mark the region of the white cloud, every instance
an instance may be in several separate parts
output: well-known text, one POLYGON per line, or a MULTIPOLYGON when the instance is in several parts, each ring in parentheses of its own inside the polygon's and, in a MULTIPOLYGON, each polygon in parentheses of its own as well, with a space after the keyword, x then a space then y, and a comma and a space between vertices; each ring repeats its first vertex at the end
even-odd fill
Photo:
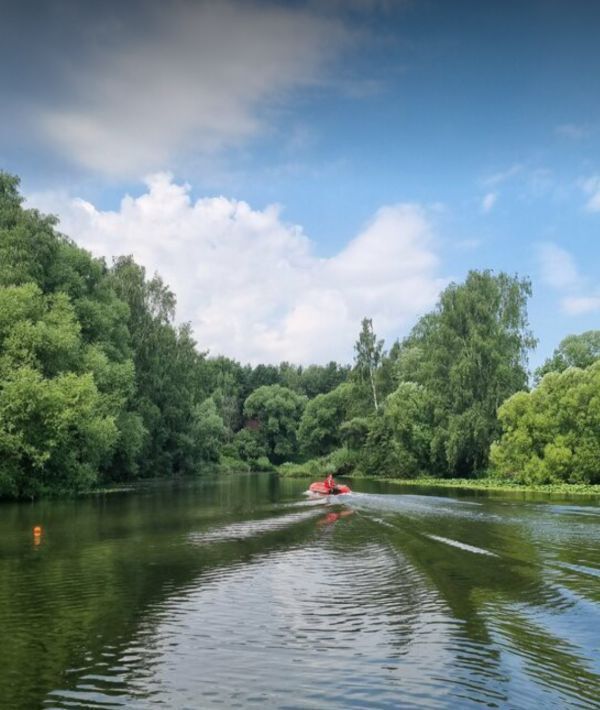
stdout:
POLYGON ((117 26, 109 45, 99 52, 90 47, 87 55, 79 58, 80 64, 64 77, 72 80, 70 91, 58 109, 39 105, 36 115, 42 132, 58 150, 87 168, 114 175, 137 176, 173 163, 174 156, 207 154, 238 143, 265 127, 268 115, 291 90, 323 83, 329 59, 336 58, 349 39, 349 33, 337 19, 282 5, 201 0, 194 3, 178 4, 175 12, 171 4, 156 4, 145 18, 144 31, 119 33, 117 26))
POLYGON ((575 287, 579 284, 581 280, 574 260, 571 254, 565 250, 552 243, 539 244, 538 255, 542 278, 545 283, 550 286, 557 289, 565 289, 575 287))
POLYGON ((600 310, 600 295, 586 277, 580 273, 573 257, 570 253, 553 243, 545 243, 538 246, 538 256, 542 280, 560 294, 560 308, 566 314, 572 316, 579 316, 600 310))
POLYGON ((483 184, 489 187, 494 187, 509 180, 523 172, 524 166, 519 163, 515 163, 505 170, 494 173, 483 179, 483 184))
POLYGON ((481 211, 486 213, 486 201, 489 209, 491 209, 499 195, 498 188, 503 185, 507 194, 522 201, 531 201, 546 197, 551 197, 557 200, 564 198, 564 188, 551 169, 541 166, 535 167, 521 163, 514 163, 506 169, 489 175, 480 180, 480 184, 487 192, 483 199, 481 211))
POLYGON ((581 315, 600 310, 600 296, 571 296, 563 299, 561 304, 564 312, 570 315, 581 315))
POLYGON ((178 318, 191 321, 200 347, 247 361, 277 362, 284 359, 300 363, 351 360, 352 348, 363 316, 373 317, 377 334, 389 340, 403 334, 414 319, 432 306, 446 281, 440 277, 429 212, 416 205, 404 204, 382 207, 369 224, 339 252, 329 258, 316 258, 311 241, 299 226, 284 223, 276 205, 257 211, 244 202, 221 197, 190 200, 189 187, 175 184, 169 174, 158 174, 147 179, 148 191, 138 198, 124 197, 118 211, 101 211, 89 202, 49 194, 33 196, 29 200, 40 209, 60 214, 62 230, 95 254, 107 256, 130 253, 152 273, 157 270, 178 295, 178 318))
POLYGON ((594 175, 581 181, 580 184, 584 192, 590 196, 586 204, 586 210, 593 212, 600 212, 600 175, 594 175))
POLYGON ((485 215, 491 211, 497 200, 497 193, 493 192, 488 192, 483 198, 481 204, 481 210, 485 215))

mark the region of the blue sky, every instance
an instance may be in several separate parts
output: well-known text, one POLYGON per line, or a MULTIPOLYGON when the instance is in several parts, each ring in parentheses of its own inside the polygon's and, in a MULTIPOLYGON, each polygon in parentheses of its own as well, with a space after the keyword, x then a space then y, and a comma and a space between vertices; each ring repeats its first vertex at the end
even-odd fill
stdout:
POLYGON ((350 359, 361 316, 369 315, 388 342, 407 334, 417 318, 432 307, 441 287, 478 267, 531 276, 534 290, 529 319, 540 344, 530 361, 537 366, 567 334, 597 327, 600 316, 600 4, 557 0, 485 2, 431 0, 320 2, 143 2, 88 4, 60 1, 7 3, 0 35, 0 82, 4 114, 0 128, 0 167, 20 175, 31 204, 60 215, 64 231, 95 253, 108 256, 125 251, 164 275, 179 297, 181 319, 191 320, 200 345, 247 361, 350 359))

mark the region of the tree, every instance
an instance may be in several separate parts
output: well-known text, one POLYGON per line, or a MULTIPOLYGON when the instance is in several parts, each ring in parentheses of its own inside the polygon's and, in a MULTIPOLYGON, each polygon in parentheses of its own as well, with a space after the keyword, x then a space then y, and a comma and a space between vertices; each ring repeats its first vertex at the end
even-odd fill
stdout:
POLYGON ((493 467, 500 476, 523 483, 577 482, 600 483, 600 436, 600 361, 585 369, 571 367, 560 373, 548 373, 531 393, 519 392, 505 402, 499 410, 499 417, 502 428, 502 435, 492 447, 491 460, 493 467))
POLYGON ((311 365, 302 370, 300 376, 300 391, 311 399, 315 397, 319 394, 325 394, 333 390, 341 384, 347 381, 350 371, 350 367, 346 365, 340 365, 332 361, 325 366, 311 365))
POLYGON ((211 395, 227 428, 227 439, 230 440, 243 425, 243 404, 250 392, 248 381, 251 370, 250 366, 243 367, 236 361, 223 356, 205 358, 200 364, 198 373, 206 393, 211 395))
POLYGON ((377 412, 379 406, 376 383, 376 373, 381 364, 383 352, 383 340, 377 340, 373 328, 372 319, 363 318, 359 337, 355 345, 355 370, 361 378, 369 383, 371 391, 375 411, 377 412))
POLYGON ((58 220, 51 216, 42 216, 35 210, 25 210, 22 206, 23 199, 18 191, 19 178, 0 171, 0 285, 22 285, 26 283, 35 283, 45 292, 52 290, 52 271, 59 248, 60 240, 53 230, 58 220))
POLYGON ((343 443, 350 449, 359 450, 365 445, 370 429, 370 423, 368 417, 353 417, 341 425, 340 430, 340 437, 343 443))
POLYGON ((506 275, 471 271, 463 285, 451 284, 442 294, 435 311, 423 317, 402 344, 397 363, 399 381, 418 383, 424 387, 431 402, 433 438, 431 442, 432 468, 448 475, 471 475, 486 468, 491 443, 500 433, 496 411, 504 400, 527 385, 527 351, 536 343, 528 328, 526 305, 531 292, 530 281, 506 275))
POLYGON ((245 428, 237 432, 234 438, 235 453, 240 460, 247 462, 253 465, 262 458, 266 456, 266 449, 260 433, 256 431, 245 428))
POLYGON ((306 397, 299 395, 291 390, 280 385, 263 385, 254 391, 246 400, 244 406, 244 413, 247 418, 257 420, 259 434, 270 461, 277 464, 292 459, 297 453, 297 430, 306 402, 306 397))
POLYGON ((351 384, 343 384, 334 390, 325 394, 320 394, 308 402, 303 413, 298 432, 298 439, 301 451, 307 456, 312 457, 328 454, 341 445, 340 427, 346 416, 347 408, 352 388, 351 384))
POLYGON ((248 384, 251 390, 255 390, 263 386, 267 386, 281 384, 281 379, 279 369, 276 365, 267 365, 259 364, 250 372, 248 384))
POLYGON ((147 280, 144 268, 136 264, 131 257, 120 257, 114 261, 110 274, 110 282, 115 292, 128 306, 128 328, 131 334, 132 352, 136 375, 136 388, 132 397, 134 409, 138 412, 148 433, 144 440, 144 447, 140 454, 140 468, 143 475, 169 475, 195 471, 197 462, 196 443, 196 406, 202 402, 208 394, 200 379, 203 368, 204 355, 198 352, 188 324, 177 327, 173 324, 176 300, 174 295, 158 275, 147 280))
POLYGON ((600 358, 600 330, 591 330, 578 335, 570 335, 563 339, 553 354, 536 372, 536 381, 541 380, 544 375, 550 372, 562 372, 569 367, 587 368, 600 358))
POLYGON ((218 412, 216 404, 212 398, 207 398, 205 401, 195 407, 194 413, 193 432, 196 452, 195 461, 217 462, 219 460, 220 452, 226 433, 226 429, 223 421, 218 412))
POLYGON ((386 399, 384 416, 393 434, 394 440, 398 448, 401 463, 398 473, 408 477, 432 471, 431 452, 431 443, 433 439, 433 402, 426 388, 418 384, 406 382, 400 384, 396 390, 386 399))
POLYGON ((376 380, 376 385, 380 400, 384 399, 395 391, 398 385, 398 361, 402 349, 399 341, 395 341, 389 351, 382 356, 381 365, 377 371, 376 380))
POLYGON ((97 480, 99 467, 110 452, 117 439, 118 433, 114 418, 101 413, 98 394, 91 373, 79 376, 72 373, 61 374, 51 380, 32 367, 26 365, 3 375, 3 383, 0 389, 0 496, 23 497, 34 497, 48 490, 78 490, 87 488, 97 480))

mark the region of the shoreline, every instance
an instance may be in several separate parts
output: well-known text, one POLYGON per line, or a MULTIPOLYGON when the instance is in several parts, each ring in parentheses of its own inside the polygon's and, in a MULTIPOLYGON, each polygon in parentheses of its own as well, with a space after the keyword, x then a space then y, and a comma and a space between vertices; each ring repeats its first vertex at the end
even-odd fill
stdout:
MULTIPOLYGON (((365 474, 358 472, 353 472, 346 474, 337 473, 333 475, 342 480, 357 481, 363 480, 382 483, 386 482, 409 487, 436 488, 490 492, 519 493, 531 493, 592 496, 600 497, 600 484, 574 483, 526 484, 503 480, 489 476, 478 478, 443 478, 428 476, 421 476, 416 478, 387 477, 365 474)), ((285 478, 302 478, 318 480, 324 478, 323 467, 310 462, 314 465, 308 466, 301 464, 287 464, 277 467, 277 474, 285 478)))
POLYGON ((432 478, 426 477, 414 479, 390 478, 371 476, 348 476, 349 479, 362 480, 369 480, 392 483, 398 485, 420 487, 454 489, 480 491, 527 493, 538 493, 598 496, 600 499, 600 484, 586 484, 582 483, 576 484, 561 483, 547 484, 521 484, 501 481, 491 478, 472 479, 460 478, 453 479, 447 478, 432 478))

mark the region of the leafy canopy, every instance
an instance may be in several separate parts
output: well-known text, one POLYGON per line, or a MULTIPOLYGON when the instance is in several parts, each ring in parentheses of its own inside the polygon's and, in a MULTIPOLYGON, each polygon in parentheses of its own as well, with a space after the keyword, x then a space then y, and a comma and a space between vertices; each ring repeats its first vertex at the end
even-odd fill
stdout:
POLYGON ((578 482, 593 483, 600 482, 600 377, 600 362, 596 362, 586 369, 570 368, 561 373, 549 373, 542 380, 538 387, 529 393, 519 392, 505 402, 500 409, 499 416, 503 432, 499 441, 492 446, 491 461, 500 476, 524 483, 578 482))

